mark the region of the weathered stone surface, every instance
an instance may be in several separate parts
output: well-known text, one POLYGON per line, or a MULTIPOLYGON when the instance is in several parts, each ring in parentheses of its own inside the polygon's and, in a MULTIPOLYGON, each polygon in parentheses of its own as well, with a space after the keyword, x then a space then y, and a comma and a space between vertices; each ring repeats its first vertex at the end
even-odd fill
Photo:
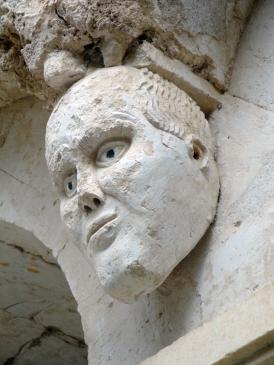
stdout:
POLYGON ((166 365, 171 364, 206 365, 211 364, 226 365, 230 365, 239 363, 249 365, 255 365, 272 364, 274 359, 273 353, 274 337, 274 286, 272 285, 258 291, 252 298, 230 311, 219 316, 212 321, 191 332, 174 343, 161 351, 156 355, 141 363, 144 365, 166 365))
MULTIPOLYGON (((272 282, 274 276, 273 229, 273 114, 271 104, 271 75, 250 66, 253 72, 244 69, 241 59, 245 49, 248 54, 247 66, 256 64, 256 60, 271 48, 271 36, 264 47, 264 39, 260 24, 264 24, 270 29, 271 2, 262 1, 258 6, 249 28, 254 40, 244 36, 230 90, 236 97, 226 94, 222 99, 222 108, 211 115, 210 122, 217 145, 217 161, 221 179, 221 191, 216 218, 205 237, 192 252, 171 274, 159 288, 130 306, 119 302, 105 294, 84 255, 78 248, 79 237, 70 236, 59 219, 58 202, 47 175, 44 153, 44 132, 49 113, 44 110, 45 104, 33 99, 22 100, 0 111, 0 183, 1 187, 0 206, 0 228, 6 252, 16 251, 14 258, 22 264, 15 278, 25 277, 24 265, 38 255, 43 257, 41 266, 45 267, 54 261, 48 252, 51 247, 66 276, 82 317, 86 342, 89 346, 89 362, 94 365, 139 363, 187 333, 199 347, 194 355, 198 355, 201 348, 204 352, 201 360, 208 359, 205 355, 215 355, 218 349, 231 350, 232 359, 241 346, 239 339, 246 343, 261 334, 248 330, 254 328, 252 319, 259 318, 259 325, 269 325, 269 333, 273 332, 273 325, 263 319, 262 314, 274 317, 268 306, 271 294, 261 301, 249 305, 251 309, 257 306, 260 312, 239 312, 239 320, 245 320, 249 324, 238 329, 228 314, 220 326, 214 348, 204 345, 215 336, 207 334, 201 340, 189 332, 211 319, 227 310, 231 310, 241 302, 247 301, 262 288, 272 282), (230 328, 233 334, 222 341, 219 334, 230 328), (262 47, 250 53, 247 49, 260 43, 262 47), (270 86, 266 96, 263 83, 270 86), (36 241, 42 241, 45 247, 40 248, 36 241), (258 41, 253 27, 257 27, 258 41), (20 251, 24 246, 27 252, 20 251), (240 86, 234 87, 239 80, 240 86)), ((182 61, 199 77, 203 77, 216 87, 223 89, 223 67, 228 59, 232 60, 244 18, 251 1, 226 2, 200 1, 194 12, 193 1, 174 2, 172 8, 169 2, 142 3, 150 21, 152 13, 157 15, 158 25, 130 33, 135 24, 130 19, 132 9, 116 15, 125 21, 122 29, 109 27, 105 34, 107 1, 102 6, 101 29, 96 11, 95 28, 84 35, 87 43, 83 42, 81 26, 86 27, 82 3, 70 2, 29 2, 29 10, 23 1, 6 1, 1 3, 2 25, 9 21, 13 28, 5 27, 1 51, 1 67, 11 67, 1 75, 4 81, 14 80, 1 89, 1 105, 33 92, 52 103, 57 95, 44 82, 44 61, 52 51, 65 50, 82 61, 90 73, 94 66, 113 65, 123 62, 150 42, 166 56, 182 61), (180 45, 173 43, 174 32, 168 30, 168 21, 174 27, 181 24, 188 30, 176 33, 180 45), (234 41, 227 42, 228 48, 217 48, 222 44, 214 35, 234 41), (43 38, 52 19, 56 20, 53 31, 48 32, 49 40, 43 38), (173 14, 183 8, 188 17, 177 19, 173 14), (61 25, 63 31, 54 43, 61 25), (3 8, 11 8, 9 15, 3 8), (49 14, 40 22, 42 14, 49 14), (12 90, 5 94, 6 86, 12 90), (224 4, 228 5, 224 16, 224 4), (20 39, 15 34, 24 34, 20 39), (76 20, 78 25, 70 25, 76 20), (18 83, 22 92, 18 93, 18 83), (24 48, 23 56, 19 51, 24 48)), ((16 301, 15 291, 1 299, 7 306, 1 317, 0 332, 6 334, 5 358, 17 355, 13 361, 19 365, 21 360, 27 363, 34 357, 40 365, 46 357, 48 346, 54 349, 52 364, 60 360, 55 356, 58 351, 69 354, 67 364, 76 353, 79 360, 83 342, 78 342, 79 328, 73 333, 77 316, 76 312, 71 313, 71 300, 61 300, 61 305, 47 302, 46 295, 42 294, 43 301, 33 302, 24 282, 21 290, 26 302, 16 301), (16 331, 25 327, 26 341, 16 331), (59 330, 52 329, 57 322, 59 330), (34 313, 34 320, 27 318, 34 313), (60 315, 67 319, 63 323, 60 315), (40 305, 38 314, 36 306, 40 305)), ((274 363, 271 351, 260 355, 263 359, 251 356, 252 365, 262 362, 274 363)), ((271 54, 267 54, 261 65, 271 67, 271 54)), ((2 276, 7 278, 8 268, 3 260, 2 276)), ((135 2, 133 15, 137 20, 139 2, 135 2)), ((28 278, 36 277, 37 273, 27 271, 28 278)), ((29 287, 34 288, 36 284, 34 278, 29 287)))
POLYGON ((0 116, 1 123, 10 125, 10 131, 0 152, 1 159, 0 168, 1 189, 6 193, 0 197, 0 219, 13 225, 15 221, 17 226, 22 227, 43 242, 46 236, 50 244, 49 248, 53 251, 54 255, 62 248, 66 240, 64 230, 58 233, 53 230, 59 218, 58 201, 58 197, 54 194, 50 179, 45 172, 44 141, 45 130, 46 124, 49 114, 44 108, 42 104, 31 98, 19 101, 11 107, 0 109, 0 116))
POLYGON ((228 95, 222 101, 222 109, 213 113, 211 120, 211 125, 217 145, 217 158, 220 176, 221 191, 217 214, 214 226, 206 240, 202 242, 195 258, 196 265, 193 269, 194 280, 198 283, 198 290, 202 299, 202 308, 204 321, 210 319, 219 311, 223 311, 233 306, 237 302, 244 300, 258 288, 272 281, 274 276, 273 267, 273 224, 272 220, 273 172, 273 150, 272 146, 274 118, 273 113, 228 95), (232 302, 230 298, 234 298, 232 302))
POLYGON ((274 80, 273 76, 274 60, 273 56, 274 52, 273 36, 274 28, 273 20, 274 4, 272 0, 264 0, 257 3, 252 14, 250 21, 241 41, 233 74, 229 91, 231 94, 269 110, 274 111, 274 80))
POLYGON ((47 84, 51 87, 58 92, 63 91, 80 79, 85 76, 86 70, 80 59, 73 56, 70 52, 66 51, 56 51, 49 54, 46 59, 44 65, 44 78, 47 84))
POLYGON ((32 364, 47 365, 51 364, 52 365, 81 365, 87 363, 85 355, 85 351, 83 351, 82 344, 80 347, 78 342, 54 330, 48 330, 43 333, 39 338, 24 347, 19 355, 14 359, 13 364, 16 365, 27 365, 32 364))
MULTIPOLYGON (((50 183, 45 173, 45 164, 43 146, 44 135, 42 125, 44 129, 48 114, 41 109, 41 104, 29 100, 18 101, 18 105, 10 108, 8 114, 4 108, 0 111, 0 119, 6 127, 5 139, 0 149, 0 175, 1 187, 0 210, 0 311, 0 363, 10 360, 21 365, 26 352, 33 353, 29 348, 36 347, 35 351, 39 351, 40 338, 47 334, 51 333, 43 343, 41 356, 48 352, 45 362, 56 363, 56 359, 60 352, 55 352, 52 342, 58 342, 48 329, 56 328, 61 334, 60 350, 78 354, 79 364, 85 364, 86 349, 83 345, 83 335, 80 317, 77 311, 76 305, 63 273, 58 266, 50 251, 50 244, 47 248, 37 237, 43 238, 43 231, 52 243, 52 247, 57 251, 65 244, 53 231, 52 227, 57 223, 52 213, 45 219, 45 207, 54 206, 54 196, 45 194, 50 183), (35 217, 40 221, 38 232, 33 225, 35 217), (51 229, 45 222, 52 216, 51 229), (66 343, 69 339, 73 342, 70 346, 66 343), (13 160, 12 155, 18 157, 13 160)), ((66 362, 62 356, 58 361, 62 363, 66 362)), ((38 355, 33 356, 34 360, 38 355)))
POLYGON ((0 359, 1 363, 3 364, 10 358, 14 357, 19 352, 21 347, 26 343, 30 342, 36 338, 39 338, 43 332, 44 328, 31 320, 27 318, 21 318, 6 311, 0 309, 0 338, 1 342, 0 359))
POLYGON ((250 11, 253 0, 234 1, 222 0, 199 1, 195 0, 157 1, 153 0, 147 1, 120 0, 108 1, 94 0, 90 2, 86 0, 72 2, 68 0, 39 2, 35 0, 7 1, 1 0, 0 5, 1 20, 0 25, 1 48, 0 55, 0 78, 6 94, 1 93, 1 106, 28 94, 34 94, 51 105, 56 97, 56 92, 47 86, 43 78, 44 64, 48 54, 57 50, 69 51, 82 60, 83 65, 91 67, 113 66, 121 64, 126 53, 145 39, 152 43, 167 55, 188 65, 195 73, 208 80, 221 91, 227 87, 235 50, 247 16, 250 11), (7 78, 7 71, 9 80, 14 79, 14 83, 5 85, 7 78))
POLYGON ((218 147, 218 164, 221 177, 222 191, 217 220, 208 233, 205 240, 201 241, 194 251, 176 269, 158 290, 134 304, 130 305, 123 304, 104 294, 92 270, 77 247, 77 241, 68 236, 60 220, 57 198, 51 186, 44 157, 44 134, 49 113, 44 110, 42 104, 33 100, 19 101, 11 107, 2 110, 0 119, 12 121, 7 137, 0 154, 1 166, 7 173, 1 172, 1 187, 5 193, 0 200, 0 214, 1 218, 32 231, 43 242, 54 251, 76 298, 82 318, 86 341, 89 345, 90 363, 102 365, 111 362, 116 365, 131 363, 137 364, 203 323, 251 296, 258 289, 273 280, 273 256, 272 247, 273 215, 271 211, 272 181, 273 117, 272 113, 228 95, 222 100, 223 108, 219 111, 215 112, 210 121, 218 147))
POLYGON ((121 301, 129 303, 151 292, 161 285, 174 268, 195 246, 204 234, 215 215, 219 186, 218 175, 213 154, 214 150, 208 123, 198 106, 189 96, 174 85, 148 71, 126 66, 120 66, 95 71, 72 87, 60 100, 52 113, 47 126, 46 145, 46 154, 49 170, 60 197, 61 216, 68 228, 82 236, 79 245, 95 270, 100 282, 108 294, 121 301))
MULTIPOLYGON (((36 254, 42 243, 32 237, 32 247, 37 246, 34 252, 30 252, 30 244, 27 251, 24 250, 24 242, 13 240, 7 243, 2 240, 2 232, 0 227, 0 294, 0 360, 3 364, 9 361, 15 364, 24 364, 23 358, 28 357, 24 354, 31 348, 29 361, 35 362, 37 356, 31 353, 36 345, 39 359, 44 357, 42 349, 49 354, 43 359, 48 363, 64 362, 68 353, 79 354, 76 364, 85 364, 86 353, 80 319, 76 309, 76 304, 67 285, 63 274, 52 257, 49 262, 40 255, 36 254), (56 346, 55 332, 61 333, 65 341, 56 353, 56 346), (47 336, 47 341, 40 347, 43 338, 47 336), (55 329, 53 334, 51 328, 55 329)), ((21 230, 23 237, 25 231, 21 230)), ((7 235, 7 228, 5 234, 7 235)))
POLYGON ((146 68, 155 73, 161 76, 165 79, 173 83, 188 94, 199 106, 204 113, 208 114, 214 111, 220 104, 221 96, 210 83, 197 76, 186 66, 177 60, 173 60, 167 57, 159 50, 152 45, 145 41, 145 42, 134 50, 125 61, 125 64, 133 66, 137 68, 146 68))

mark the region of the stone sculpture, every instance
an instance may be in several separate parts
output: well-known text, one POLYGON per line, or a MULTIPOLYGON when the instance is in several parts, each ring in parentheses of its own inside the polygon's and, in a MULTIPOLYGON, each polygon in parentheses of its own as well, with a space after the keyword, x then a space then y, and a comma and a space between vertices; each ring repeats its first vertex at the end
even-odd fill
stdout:
POLYGON ((68 227, 81 235, 80 247, 94 267, 99 280, 107 293, 121 301, 129 303, 154 290, 164 281, 173 269, 194 247, 203 235, 215 216, 219 186, 217 169, 215 164, 212 139, 207 121, 197 105, 186 93, 167 81, 145 69, 140 70, 127 66, 98 69, 73 85, 57 104, 48 122, 46 140, 46 158, 52 178, 60 194, 62 218, 68 227))

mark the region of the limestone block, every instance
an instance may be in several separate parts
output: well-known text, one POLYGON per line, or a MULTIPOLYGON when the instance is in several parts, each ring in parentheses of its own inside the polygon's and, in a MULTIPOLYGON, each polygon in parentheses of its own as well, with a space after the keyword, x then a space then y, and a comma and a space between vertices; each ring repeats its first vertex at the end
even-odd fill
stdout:
POLYGON ((18 227, 24 227, 27 231, 32 233, 43 242, 46 236, 54 255, 63 245, 66 237, 64 232, 55 233, 50 227, 55 227, 59 217, 59 211, 57 203, 57 196, 53 194, 53 189, 49 178, 46 173, 46 168, 44 154, 44 136, 46 124, 49 114, 34 98, 29 98, 24 100, 19 101, 10 108, 2 108, 0 112, 0 120, 5 124, 10 125, 4 144, 1 148, 0 172, 1 176, 1 186, 5 194, 0 197, 0 218, 12 225, 16 220, 18 227), (36 219, 46 222, 48 223, 36 224, 36 219), (34 205, 33 201, 36 199, 38 199, 34 205))
POLYGON ((58 328, 58 330, 68 336, 83 342, 83 331, 81 323, 77 309, 75 305, 75 298, 67 298, 49 305, 34 316, 34 320, 45 327, 53 327, 58 328))
MULTIPOLYGON (((27 90, 23 90, 19 77, 14 73, 16 72, 6 71, 1 71, 0 69, 0 108, 5 106, 19 99, 24 97, 28 94, 27 90)), ((2 137, 1 135, 0 140, 0 146, 2 143, 2 138, 4 138, 4 136, 2 137)), ((2 127, 1 125, 0 128, 2 127)))
POLYGON ((83 335, 80 317, 76 307, 76 303, 69 288, 63 273, 51 253, 50 247, 57 254, 63 246, 66 236, 58 224, 59 212, 54 213, 56 205, 50 182, 47 176, 44 154, 44 134, 48 113, 42 109, 42 105, 33 99, 19 100, 13 107, 2 108, 0 118, 4 126, 5 138, 1 147, 0 158, 0 177, 2 193, 0 203, 0 308, 2 312, 0 330, 0 362, 11 361, 20 364, 47 361, 52 363, 73 361, 78 364, 86 364, 86 348, 83 341, 83 335), (72 359, 67 361, 64 356, 68 356, 72 359))
MULTIPOLYGON (((37 346, 38 353, 42 356, 39 345, 45 337, 52 336, 50 328, 55 328, 57 333, 61 334, 72 345, 66 345, 68 352, 73 351, 80 352, 78 364, 84 364, 83 357, 85 357, 85 347, 83 343, 83 334, 80 320, 75 301, 72 297, 62 272, 53 259, 49 263, 40 255, 25 249, 18 234, 19 242, 4 242, 0 226, 0 288, 1 292, 0 301, 0 360, 2 364, 13 358, 15 363, 28 349, 37 346)), ((45 343, 45 351, 52 355, 47 356, 48 361, 55 361, 52 353, 55 349, 52 343, 45 343)), ((60 361, 64 361, 64 355, 61 351, 55 355, 60 361)), ((36 239, 36 252, 42 244, 36 239)))
POLYGON ((125 44, 121 42, 120 42, 113 37, 113 35, 109 34, 109 35, 104 37, 103 41, 101 42, 100 49, 101 50, 104 64, 105 67, 109 67, 117 65, 122 64, 123 59, 127 50, 127 48, 125 44))
POLYGON ((273 160, 273 151, 272 144, 273 136, 274 114, 257 106, 226 94, 222 100, 222 109, 214 113, 211 118, 210 123, 217 146, 217 156, 222 185, 222 193, 221 197, 223 204, 219 206, 220 212, 224 217, 228 210, 235 208, 236 204, 245 205, 241 210, 240 214, 247 215, 254 212, 272 196, 273 185, 270 176, 272 176, 271 167, 273 160), (257 190, 256 194, 251 194, 257 190))
POLYGON ((13 357, 20 349, 26 342, 30 342, 35 339, 40 337, 43 332, 44 328, 42 326, 35 323, 31 320, 26 318, 19 318, 7 312, 0 310, 0 337, 1 341, 0 360, 2 364, 8 359, 13 357))
POLYGON ((46 365, 50 364, 59 365, 79 365, 86 364, 87 362, 85 354, 82 349, 77 342, 61 334, 49 331, 43 334, 36 342, 34 341, 24 348, 22 352, 13 360, 13 365, 26 365, 33 364, 46 365))
POLYGON ((0 239, 5 242, 9 245, 18 247, 19 249, 22 248, 26 252, 28 252, 38 256, 43 257, 44 260, 49 263, 56 263, 56 261, 53 257, 50 249, 40 243, 38 239, 32 234, 34 233, 24 230, 20 229, 17 225, 1 220, 0 223, 0 227, 1 235, 0 239))
MULTIPOLYGON (((0 199, 0 217, 13 224, 17 223, 40 237, 57 255, 79 305, 92 364, 136 364, 201 324, 251 296, 256 290, 273 281, 274 254, 273 247, 274 228, 273 223, 273 113, 250 104, 250 101, 271 110, 271 53, 257 63, 253 59, 261 59, 261 55, 272 49, 270 33, 263 34, 261 25, 265 22, 267 29, 272 29, 267 17, 272 11, 271 2, 262 2, 264 8, 259 5, 255 13, 260 14, 260 21, 251 19, 250 31, 245 36, 236 66, 230 91, 239 98, 226 95, 222 100, 223 108, 215 112, 210 121, 217 144, 217 160, 221 178, 221 192, 217 217, 207 235, 185 261, 176 268, 158 290, 130 306, 120 303, 104 294, 94 274, 74 241, 68 236, 59 219, 57 196, 53 192, 47 175, 43 147, 45 126, 48 115, 39 104, 24 101, 9 109, 3 110, 0 116, 1 121, 11 119, 1 130, 1 190, 5 192, 0 199)), ((128 57, 154 45, 156 55, 152 64, 168 56, 186 64, 199 76, 195 77, 188 71, 181 74, 183 90, 187 84, 195 99, 196 91, 208 100, 207 85, 200 81, 201 77, 220 89, 224 88, 234 55, 235 48, 251 1, 231 2, 223 16, 224 2, 200 2, 194 15, 191 1, 178 4, 173 8, 162 2, 154 3, 153 14, 158 14, 157 23, 169 30, 167 23, 183 24, 187 31, 176 32, 175 38, 181 45, 172 42, 169 33, 158 31, 159 27, 143 28, 127 37, 132 22, 125 22, 125 29, 116 31, 113 43, 106 38, 114 31, 108 27, 106 8, 100 24, 96 23, 96 15, 89 22, 102 30, 84 35, 86 4, 66 1, 56 8, 51 8, 49 18, 53 20, 48 43, 40 29, 40 24, 48 30, 46 21, 39 23, 40 13, 48 11, 48 7, 29 10, 26 17, 26 6, 14 11, 16 2, 9 0, 11 15, 5 14, 4 20, 16 12, 15 33, 26 35, 27 44, 18 45, 13 39, 13 47, 24 48, 23 53, 33 77, 41 78, 44 62, 49 52, 54 51, 57 47, 72 50, 90 66, 96 51, 100 62, 102 56, 105 66, 123 62, 124 53, 128 50, 128 57), (222 46, 223 42, 215 38, 216 33, 219 38, 228 37, 228 48, 222 46), (61 40, 54 35, 56 29, 64 31, 65 36, 61 40), (28 26, 24 27, 20 14, 21 9, 28 26), (180 9, 188 15, 180 19, 180 9), (29 35, 29 29, 34 30, 35 36, 29 35), (233 19, 228 27, 224 27, 229 19, 233 19), (162 50, 163 55, 158 55, 158 49, 162 50), (203 24, 199 19, 207 19, 203 24)), ((52 323, 61 312, 53 306, 42 310, 36 319, 42 323, 52 323)), ((226 352, 238 332, 245 341, 248 335, 242 332, 242 328, 233 327, 228 343, 223 343, 226 352)), ((33 312, 33 305, 21 303, 10 309, 14 313, 33 312)), ((167 78, 172 76, 174 82, 181 82, 173 74, 172 68, 177 61, 171 60, 167 78)), ((230 317, 220 324, 220 334, 232 322, 234 317, 230 317)), ((26 77, 25 72, 13 85, 15 90, 26 77)), ((10 97, 3 96, 3 104, 17 97, 13 90, 10 97)), ((267 296, 263 301, 256 304, 262 308, 269 303, 267 296)), ((34 91, 37 95, 39 90, 37 81, 31 81, 27 85, 35 84, 34 91)), ((66 352, 62 339, 52 338, 66 352)), ((43 352, 47 341, 51 343, 47 336, 42 341, 43 352)), ((202 340, 214 338, 207 331, 202 340)), ((214 354, 216 349, 209 346, 208 355, 214 354)), ((201 340, 196 353, 205 346, 201 340)), ((163 75, 162 67, 158 65, 156 71, 163 75)), ((238 341, 234 349, 240 348, 242 344, 238 341)), ((147 13, 152 9, 147 1, 147 13)), ((255 317, 253 311, 247 321, 255 317)), ((274 316, 266 310, 266 314, 274 316)))
POLYGON ((273 113, 236 98, 226 95, 222 101, 222 109, 214 113, 210 121, 217 145, 217 157, 221 186, 221 191, 215 223, 205 240, 201 242, 196 252, 196 256, 190 257, 189 267, 194 280, 197 284, 197 289, 201 296, 202 304, 203 320, 208 320, 221 311, 231 308, 236 303, 245 299, 259 287, 272 282, 274 274, 273 269, 273 208, 272 197, 274 193, 273 183, 273 150, 272 146, 274 117, 273 113), (229 298, 234 298, 232 302, 229 298))
POLYGON ((167 80, 170 81, 183 90, 198 104, 204 113, 208 114, 215 110, 220 103, 220 95, 211 84, 200 77, 191 72, 189 68, 182 63, 176 60, 173 60, 167 57, 159 50, 146 41, 133 52, 130 55, 125 61, 125 65, 130 65, 139 68, 147 68, 151 71, 161 76, 167 80))
POLYGON ((67 88, 72 84, 77 81, 85 75, 86 70, 83 64, 81 64, 80 60, 74 57, 70 52, 66 51, 57 51, 51 53, 48 55, 44 64, 44 78, 47 84, 55 90, 60 92, 65 90, 67 88))
MULTIPOLYGON (((209 320, 247 299, 257 290, 273 280, 273 211, 272 207, 273 185, 273 113, 231 96, 227 95, 222 99, 222 109, 214 112, 210 119, 211 127, 218 145, 217 160, 221 177, 222 191, 220 198, 217 219, 206 236, 193 251, 173 272, 158 290, 130 305, 120 303, 104 293, 94 273, 77 247, 77 242, 67 235, 59 217, 57 197, 54 193, 49 180, 44 157, 44 132, 49 113, 44 110, 42 104, 33 100, 19 101, 11 107, 1 110, 1 121, 10 119, 12 123, 0 153, 1 167, 7 172, 2 172, 0 178, 2 191, 0 213, 1 218, 27 228, 31 232, 40 238, 56 255, 77 301, 82 318, 86 342, 89 346, 89 357, 92 364, 135 364, 154 354, 177 339, 209 320)), ((19 304, 10 310, 21 314, 26 306, 19 304)), ((47 321, 50 308, 37 317, 47 321)))
POLYGON ((49 54, 56 51, 68 51, 77 57, 83 66, 94 67, 113 66, 121 64, 126 53, 130 53, 135 46, 147 40, 168 56, 188 65, 196 73, 220 90, 226 89, 230 76, 230 71, 238 41, 254 0, 233 1, 229 0, 204 0, 148 1, 122 0, 108 1, 96 0, 92 1, 80 0, 71 2, 70 0, 37 2, 36 0, 23 0, 19 1, 0 1, 1 20, 0 25, 1 44, 0 51, 0 71, 9 74, 9 78, 16 80, 17 88, 3 84, 6 95, 1 100, 0 106, 18 99, 19 95, 34 95, 48 102, 52 106, 56 99, 56 85, 50 82, 51 88, 46 84, 43 74, 45 61, 49 54))
POLYGON ((274 338, 274 286, 271 285, 259 291, 250 299, 234 309, 219 316, 188 334, 161 351, 156 355, 142 362, 142 365, 164 365, 173 364, 203 365, 214 364, 231 365, 239 362, 252 365, 257 364, 269 364, 273 363, 274 357, 272 351, 268 352, 268 345, 273 346, 274 338), (264 360, 262 355, 260 352, 264 354, 264 360))
POLYGON ((237 96, 257 105, 269 110, 274 111, 274 82, 273 75, 274 59, 273 55, 274 51, 273 38, 274 25, 272 15, 274 11, 274 3, 270 0, 264 0, 256 4, 252 16, 241 40, 235 66, 232 76, 229 92, 233 95, 237 96))

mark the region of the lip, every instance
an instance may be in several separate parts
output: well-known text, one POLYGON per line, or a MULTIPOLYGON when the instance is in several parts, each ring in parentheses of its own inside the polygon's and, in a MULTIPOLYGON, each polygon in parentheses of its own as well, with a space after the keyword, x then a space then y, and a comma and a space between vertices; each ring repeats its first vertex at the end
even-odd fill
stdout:
POLYGON ((88 230, 86 242, 88 244, 92 236, 96 234, 100 229, 110 222, 117 218, 117 214, 116 212, 112 212, 112 213, 107 214, 96 219, 91 225, 88 230))

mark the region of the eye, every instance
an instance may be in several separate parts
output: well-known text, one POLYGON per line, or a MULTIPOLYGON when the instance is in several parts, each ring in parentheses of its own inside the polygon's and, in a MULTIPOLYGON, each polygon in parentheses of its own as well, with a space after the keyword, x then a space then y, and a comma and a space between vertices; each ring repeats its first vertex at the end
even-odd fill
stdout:
POLYGON ((124 141, 111 141, 113 142, 109 142, 105 143, 99 148, 96 159, 96 164, 100 167, 107 167, 115 163, 119 160, 121 159, 121 158, 127 150, 129 146, 129 143, 124 141))
POLYGON ((75 173, 72 175, 67 177, 64 181, 64 190, 67 197, 72 197, 75 193, 77 189, 77 180, 76 173, 75 173))

